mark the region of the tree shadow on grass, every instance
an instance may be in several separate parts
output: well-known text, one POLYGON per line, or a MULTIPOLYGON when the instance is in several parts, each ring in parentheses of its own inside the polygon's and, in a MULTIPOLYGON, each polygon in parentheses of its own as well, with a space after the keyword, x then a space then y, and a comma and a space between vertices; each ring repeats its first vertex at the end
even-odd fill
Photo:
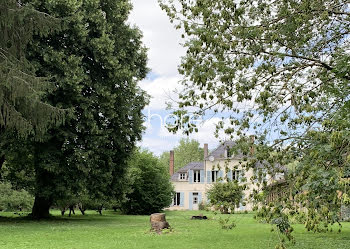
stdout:
POLYGON ((72 215, 71 217, 65 216, 51 215, 49 218, 37 219, 32 218, 29 214, 14 214, 10 216, 2 216, 0 212, 0 224, 9 223, 32 223, 32 222, 36 223, 40 222, 41 223, 85 223, 92 222, 96 223, 97 222, 106 223, 109 219, 112 223, 117 221, 116 217, 120 215, 117 213, 112 216, 111 214, 101 215, 94 214, 78 215, 72 215))

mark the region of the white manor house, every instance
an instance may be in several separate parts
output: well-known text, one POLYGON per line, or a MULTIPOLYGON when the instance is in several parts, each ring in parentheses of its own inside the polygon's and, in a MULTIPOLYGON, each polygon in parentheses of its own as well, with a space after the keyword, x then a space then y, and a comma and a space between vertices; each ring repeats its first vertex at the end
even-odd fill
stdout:
MULTIPOLYGON (((225 181, 225 179, 240 181, 244 176, 246 179, 246 183, 247 187, 244 191, 244 196, 247 197, 252 193, 255 185, 250 179, 254 174, 252 169, 246 171, 242 166, 242 155, 231 155, 230 149, 234 145, 234 141, 226 141, 221 144, 213 151, 208 156, 208 144, 204 144, 204 160, 200 162, 192 162, 188 164, 174 173, 174 152, 170 150, 170 158, 169 169, 171 177, 171 181, 174 186, 175 192, 172 205, 169 208, 169 210, 198 210, 200 202, 208 203, 206 195, 208 189, 217 181, 225 181)), ((253 206, 249 201, 245 200, 245 205, 240 204, 236 211, 251 211, 253 206)), ((283 178, 283 174, 273 177, 268 177, 268 183, 279 181, 283 178)))

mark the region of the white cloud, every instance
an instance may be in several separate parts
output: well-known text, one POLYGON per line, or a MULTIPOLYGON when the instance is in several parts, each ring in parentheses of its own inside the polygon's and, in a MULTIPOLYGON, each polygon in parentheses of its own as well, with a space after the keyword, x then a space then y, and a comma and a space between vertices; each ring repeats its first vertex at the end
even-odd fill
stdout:
MULTIPOLYGON (((175 29, 173 24, 171 24, 166 14, 159 6, 157 0, 131 0, 134 6, 133 10, 129 18, 130 23, 134 24, 140 28, 144 35, 143 40, 145 46, 149 48, 148 55, 149 60, 148 65, 152 72, 152 76, 140 83, 141 88, 145 90, 151 97, 151 101, 145 112, 150 111, 151 114, 155 114, 164 115, 164 111, 166 107, 166 102, 172 98, 176 99, 176 94, 173 93, 175 89, 180 88, 179 81, 181 78, 178 73, 177 68, 181 60, 181 56, 185 54, 185 49, 180 45, 181 41, 181 32, 175 29)), ((139 146, 147 148, 158 155, 165 151, 171 150, 178 143, 179 137, 175 135, 164 137, 159 135, 158 124, 145 122, 147 129, 139 146)), ((159 122, 155 117, 155 122, 159 122)))
MULTIPOLYGON (((144 35, 143 42, 149 48, 148 55, 149 58, 148 65, 152 72, 152 76, 140 82, 140 86, 151 96, 151 100, 150 104, 145 111, 147 116, 149 110, 151 114, 159 114, 164 121, 166 102, 172 99, 177 99, 177 95, 174 94, 174 90, 181 90, 182 86, 179 83, 182 77, 178 73, 177 68, 181 61, 181 56, 185 55, 185 49, 180 45, 181 41, 181 31, 175 30, 174 25, 170 23, 169 19, 159 6, 157 0, 131 0, 134 6, 134 8, 129 19, 130 23, 135 24, 140 28, 144 35)), ((168 132, 164 127, 159 128, 157 117, 154 117, 154 121, 150 123, 146 122, 147 129, 139 145, 148 149, 158 155, 165 151, 173 149, 178 143, 181 138, 186 136, 182 134, 173 134, 168 132)), ((221 119, 217 118, 208 119, 199 129, 199 133, 192 133, 189 137, 198 140, 201 144, 208 143, 210 149, 216 148, 220 140, 214 137, 215 125, 221 119)))
MULTIPOLYGON (((193 133, 188 136, 190 137, 188 138, 197 140, 203 147, 204 143, 208 143, 210 149, 216 148, 218 145, 220 140, 225 140, 225 138, 227 138, 222 131, 219 133, 219 137, 217 139, 214 134, 216 129, 216 124, 222 119, 218 118, 212 118, 207 120, 206 120, 200 125, 198 126, 199 130, 197 133, 193 133)), ((163 127, 159 130, 158 137, 165 139, 176 137, 177 139, 178 140, 187 136, 181 133, 175 134, 170 133, 165 127, 163 127)), ((229 122, 229 120, 224 120, 225 124, 229 122)))
POLYGON ((183 87, 179 84, 180 76, 166 77, 162 76, 152 80, 148 79, 145 80, 140 83, 140 87, 144 90, 150 95, 151 95, 151 100, 149 106, 146 108, 150 108, 152 110, 165 110, 166 106, 166 102, 170 101, 172 99, 177 99, 177 95, 175 93, 174 95, 174 90, 178 89, 179 90, 183 87))
POLYGON ((180 44, 182 40, 181 37, 181 31, 175 29, 173 24, 171 24, 166 14, 159 6, 157 0, 132 0, 134 8, 129 18, 130 23, 135 24, 141 29, 144 35, 144 39, 143 40, 145 44, 149 49, 148 55, 149 59, 149 66, 152 70, 152 71, 158 75, 167 76, 173 76, 178 75, 177 68, 180 63, 180 57, 185 54, 185 49, 180 44))
MULTIPOLYGON (((180 132, 176 134, 171 133, 164 127, 159 128, 157 131, 150 126, 146 129, 145 135, 143 139, 140 143, 140 146, 148 149, 153 152, 157 155, 159 155, 165 151, 171 150, 178 145, 179 139, 188 137, 180 132)), ((222 119, 218 118, 211 118, 213 119, 206 120, 203 124, 199 126, 199 130, 198 133, 191 133, 188 138, 197 140, 203 148, 204 143, 208 143, 209 149, 213 149, 217 147, 221 141, 227 138, 223 132, 219 132, 219 138, 216 138, 214 134, 216 125, 222 119)), ((223 121, 227 124, 230 121, 227 119, 223 121)))
POLYGON ((173 149, 177 142, 176 138, 172 138, 170 142, 169 139, 156 138, 152 137, 149 137, 145 136, 140 144, 140 146, 143 148, 149 149, 150 151, 159 156, 161 154, 165 151, 169 151, 173 149))

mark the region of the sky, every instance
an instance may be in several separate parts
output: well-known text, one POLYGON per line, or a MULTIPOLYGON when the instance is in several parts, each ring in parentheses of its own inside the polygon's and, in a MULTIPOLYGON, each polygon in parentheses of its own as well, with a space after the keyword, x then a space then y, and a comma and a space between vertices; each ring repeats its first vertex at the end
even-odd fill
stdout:
MULTIPOLYGON (((182 76, 178 74, 177 69, 186 50, 180 45, 183 41, 181 38, 181 31, 174 28, 173 24, 171 24, 166 14, 159 6, 157 0, 131 0, 134 7, 132 12, 129 18, 129 22, 139 27, 144 36, 143 41, 148 50, 148 66, 151 70, 147 78, 140 83, 141 88, 147 91, 151 98, 150 104, 145 108, 144 113, 146 117, 145 126, 147 127, 140 145, 158 155, 165 151, 168 151, 174 148, 182 137, 187 137, 180 133, 176 134, 169 133, 164 126, 164 121, 170 112, 166 110, 166 102, 170 99, 176 99, 177 94, 173 92, 182 87, 179 83, 182 76)), ((203 147, 204 143, 209 143, 209 149, 215 148, 220 141, 214 137, 215 125, 219 120, 219 118, 211 118, 203 123, 200 127, 198 133, 192 134, 189 138, 198 140, 203 147)))

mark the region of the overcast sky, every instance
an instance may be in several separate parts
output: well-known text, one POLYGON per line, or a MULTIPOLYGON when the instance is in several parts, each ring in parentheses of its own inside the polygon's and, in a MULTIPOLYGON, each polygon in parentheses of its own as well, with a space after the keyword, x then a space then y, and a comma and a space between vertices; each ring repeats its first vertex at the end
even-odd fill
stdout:
MULTIPOLYGON (((149 48, 148 55, 148 67, 152 70, 147 79, 143 80, 139 85, 150 94, 152 98, 150 105, 145 109, 145 113, 147 120, 150 115, 154 118, 147 122, 148 126, 140 146, 147 148, 158 155, 164 151, 168 151, 176 146, 180 138, 185 136, 179 134, 175 135, 170 133, 162 127, 160 119, 157 115, 164 119, 168 113, 165 102, 169 100, 169 96, 176 99, 176 94, 173 93, 174 90, 181 87, 178 83, 181 78, 176 69, 180 63, 181 58, 185 53, 185 49, 180 45, 182 41, 181 36, 181 31, 175 29, 166 15, 159 6, 157 0, 131 0, 134 6, 134 8, 129 19, 131 23, 137 25, 143 33, 144 37, 144 44, 149 48)), ((215 124, 219 119, 212 119, 204 123, 199 132, 190 136, 200 142, 203 147, 203 143, 209 143, 209 148, 217 147, 218 141, 214 136, 215 124)))

